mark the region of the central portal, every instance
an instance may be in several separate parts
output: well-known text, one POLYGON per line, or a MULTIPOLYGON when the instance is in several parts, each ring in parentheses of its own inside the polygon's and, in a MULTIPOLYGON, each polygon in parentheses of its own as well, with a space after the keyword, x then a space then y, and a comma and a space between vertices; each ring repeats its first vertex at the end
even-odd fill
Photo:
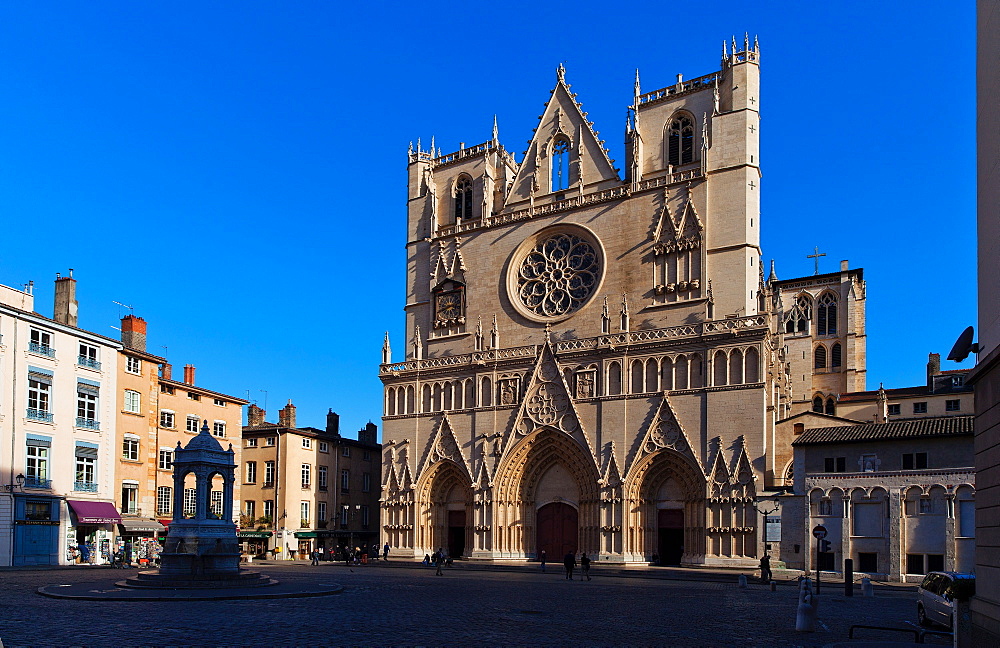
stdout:
POLYGON ((659 509, 658 514, 658 550, 661 565, 667 565, 676 566, 681 564, 684 549, 683 545, 684 537, 684 511, 680 509, 659 509))
POLYGON ((448 510, 448 555, 454 558, 460 558, 465 555, 466 523, 466 512, 463 510, 448 510))
POLYGON ((538 555, 544 550, 549 561, 558 561, 566 554, 571 552, 575 554, 578 548, 578 513, 577 509, 565 503, 558 502, 545 505, 537 510, 537 533, 536 544, 538 555))

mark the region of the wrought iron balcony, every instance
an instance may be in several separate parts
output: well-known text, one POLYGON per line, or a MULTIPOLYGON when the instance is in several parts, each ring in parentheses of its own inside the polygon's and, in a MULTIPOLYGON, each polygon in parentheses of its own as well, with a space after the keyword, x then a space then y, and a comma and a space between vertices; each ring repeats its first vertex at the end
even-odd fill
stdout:
POLYGON ((29 342, 29 351, 33 353, 50 357, 55 357, 55 350, 47 345, 34 342, 29 342))
POLYGON ((47 410, 31 408, 27 408, 27 418, 33 420, 51 423, 53 420, 53 414, 47 410))
POLYGON ((75 481, 73 490, 80 492, 97 492, 98 488, 98 484, 96 482, 82 481, 75 481))
POLYGON ((95 359, 91 358, 87 356, 80 355, 78 358, 78 365, 81 366, 99 370, 101 369, 101 362, 95 359))
POLYGON ((97 420, 88 418, 76 417, 76 427, 94 430, 100 430, 100 424, 97 420))
POLYGON ((26 476, 23 486, 24 488, 41 489, 51 489, 51 480, 49 479, 30 476, 26 476))

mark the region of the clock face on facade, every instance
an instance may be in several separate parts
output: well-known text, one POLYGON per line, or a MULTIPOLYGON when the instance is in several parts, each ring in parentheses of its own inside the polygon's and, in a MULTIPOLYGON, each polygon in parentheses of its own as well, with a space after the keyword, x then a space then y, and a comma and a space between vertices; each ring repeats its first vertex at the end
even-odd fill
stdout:
POLYGON ((460 292, 450 292, 441 294, 436 297, 436 318, 439 320, 451 320, 459 318, 462 313, 462 301, 460 292))
POLYGON ((594 235, 584 228, 572 224, 546 229, 524 242, 514 254, 508 272, 508 295, 515 306, 523 315, 536 321, 558 321, 570 316, 585 305, 598 290, 603 278, 603 248, 594 235))

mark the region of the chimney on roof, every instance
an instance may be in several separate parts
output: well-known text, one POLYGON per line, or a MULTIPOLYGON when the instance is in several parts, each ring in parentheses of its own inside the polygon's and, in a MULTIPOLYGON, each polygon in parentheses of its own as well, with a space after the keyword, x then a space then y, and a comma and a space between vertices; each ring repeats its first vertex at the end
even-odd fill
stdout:
POLYGON ((373 422, 369 421, 364 428, 361 429, 358 433, 358 440, 362 443, 370 445, 376 445, 377 427, 373 422))
POLYGON ((121 323, 121 339, 124 346, 128 348, 145 352, 147 347, 146 340, 147 325, 144 319, 130 314, 122 318, 121 323))
POLYGON ((940 365, 940 354, 936 353, 928 353, 927 372, 927 386, 932 392, 934 388, 934 377, 940 374, 941 370, 940 365))
POLYGON ((843 271, 848 271, 849 269, 849 260, 841 260, 840 265, 840 270, 843 271))
POLYGON ((164 363, 160 365, 160 377, 167 380, 172 380, 172 365, 168 363, 164 363))
POLYGON ((250 427, 254 427, 263 425, 265 421, 265 417, 266 411, 255 404, 251 404, 248 408, 247 413, 247 425, 250 427))
POLYGON ((73 277, 73 269, 70 268, 68 277, 62 277, 58 272, 55 280, 54 320, 60 323, 76 327, 78 323, 78 303, 75 296, 76 288, 76 281, 73 277))
POLYGON ((339 437, 339 415, 330 408, 326 418, 326 432, 339 437))
POLYGON ((875 423, 886 423, 888 420, 888 408, 887 395, 881 383, 877 395, 876 404, 877 408, 874 420, 875 423))
POLYGON ((184 374, 183 383, 194 386, 195 382, 195 366, 187 363, 184 367, 184 374))
POLYGON ((279 411, 279 425, 285 427, 292 428, 296 428, 296 408, 293 404, 291 399, 289 399, 287 405, 279 411))

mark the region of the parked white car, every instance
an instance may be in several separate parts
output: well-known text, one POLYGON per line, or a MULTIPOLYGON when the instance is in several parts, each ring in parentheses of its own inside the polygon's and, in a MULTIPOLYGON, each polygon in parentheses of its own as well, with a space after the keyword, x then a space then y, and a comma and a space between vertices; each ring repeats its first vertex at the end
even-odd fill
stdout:
POLYGON ((953 616, 954 602, 958 598, 965 599, 975 594, 975 574, 951 572, 930 572, 922 581, 917 591, 917 616, 920 624, 926 626, 934 622, 951 628, 953 616))

